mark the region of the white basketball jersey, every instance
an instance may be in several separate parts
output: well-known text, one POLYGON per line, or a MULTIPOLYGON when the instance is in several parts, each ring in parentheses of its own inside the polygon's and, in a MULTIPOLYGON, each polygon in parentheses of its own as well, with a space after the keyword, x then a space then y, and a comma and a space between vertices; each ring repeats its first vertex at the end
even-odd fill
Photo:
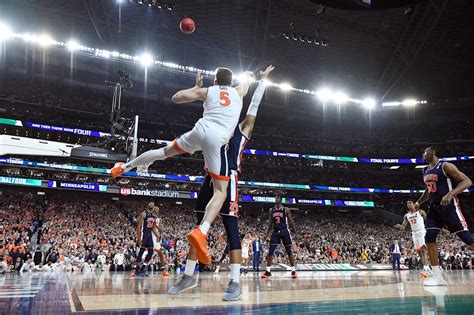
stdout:
POLYGON ((233 134, 234 130, 237 125, 243 105, 242 99, 235 88, 228 86, 212 86, 208 88, 207 96, 203 105, 204 109, 203 118, 203 122, 209 122, 215 125, 219 126, 228 131, 229 137, 233 134))
POLYGON ((406 217, 411 226, 411 228, 412 232, 424 230, 425 229, 424 220, 419 211, 417 211, 413 213, 408 213, 407 212, 406 217))

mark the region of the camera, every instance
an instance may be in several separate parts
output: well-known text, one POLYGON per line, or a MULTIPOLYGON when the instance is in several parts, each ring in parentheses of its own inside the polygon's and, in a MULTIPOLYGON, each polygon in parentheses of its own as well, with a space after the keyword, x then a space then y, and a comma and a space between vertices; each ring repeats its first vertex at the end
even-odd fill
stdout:
POLYGON ((123 69, 119 69, 121 70, 118 70, 119 81, 121 86, 125 89, 129 89, 133 87, 133 83, 129 76, 128 72, 127 74, 123 69))

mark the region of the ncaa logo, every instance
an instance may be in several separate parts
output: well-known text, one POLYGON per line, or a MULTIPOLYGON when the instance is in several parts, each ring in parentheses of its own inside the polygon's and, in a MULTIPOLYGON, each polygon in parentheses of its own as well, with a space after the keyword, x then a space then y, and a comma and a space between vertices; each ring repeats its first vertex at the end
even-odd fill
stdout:
POLYGON ((131 190, 132 189, 128 188, 121 187, 120 190, 120 194, 126 196, 130 195, 131 194, 131 190))

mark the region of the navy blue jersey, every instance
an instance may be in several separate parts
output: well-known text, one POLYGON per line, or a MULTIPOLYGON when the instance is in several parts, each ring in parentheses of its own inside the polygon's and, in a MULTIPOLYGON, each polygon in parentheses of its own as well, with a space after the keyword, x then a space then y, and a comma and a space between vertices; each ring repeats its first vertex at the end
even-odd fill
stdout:
POLYGON ((286 208, 283 206, 279 209, 275 206, 271 208, 272 219, 274 228, 274 230, 278 230, 287 229, 288 227, 288 219, 286 211, 286 208))
POLYGON ((423 179, 429 193, 429 204, 431 205, 435 204, 439 205, 442 199, 448 192, 452 190, 452 186, 451 179, 444 174, 443 167, 444 162, 439 161, 436 166, 430 169, 430 165, 425 169, 423 173, 423 179))
POLYGON ((227 154, 228 158, 228 162, 229 170, 233 170, 239 173, 241 172, 241 167, 240 167, 242 159, 243 154, 245 147, 249 140, 242 132, 240 129, 240 125, 237 125, 235 129, 232 137, 229 141, 229 146, 227 154))
POLYGON ((147 238, 148 237, 152 237, 152 230, 156 222, 157 217, 156 216, 155 214, 147 210, 146 209, 145 214, 144 224, 142 228, 143 239, 147 238))

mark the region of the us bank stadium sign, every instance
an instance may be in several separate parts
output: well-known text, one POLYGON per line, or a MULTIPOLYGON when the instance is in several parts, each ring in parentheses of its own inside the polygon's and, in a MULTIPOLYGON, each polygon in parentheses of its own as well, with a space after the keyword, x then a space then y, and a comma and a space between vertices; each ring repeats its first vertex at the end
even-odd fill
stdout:
POLYGON ((120 194, 124 196, 130 196, 128 195, 137 196, 155 197, 172 198, 190 198, 189 192, 187 193, 180 193, 179 191, 165 190, 157 190, 141 189, 122 187, 120 189, 120 194), (184 194, 185 196, 181 195, 184 194))

